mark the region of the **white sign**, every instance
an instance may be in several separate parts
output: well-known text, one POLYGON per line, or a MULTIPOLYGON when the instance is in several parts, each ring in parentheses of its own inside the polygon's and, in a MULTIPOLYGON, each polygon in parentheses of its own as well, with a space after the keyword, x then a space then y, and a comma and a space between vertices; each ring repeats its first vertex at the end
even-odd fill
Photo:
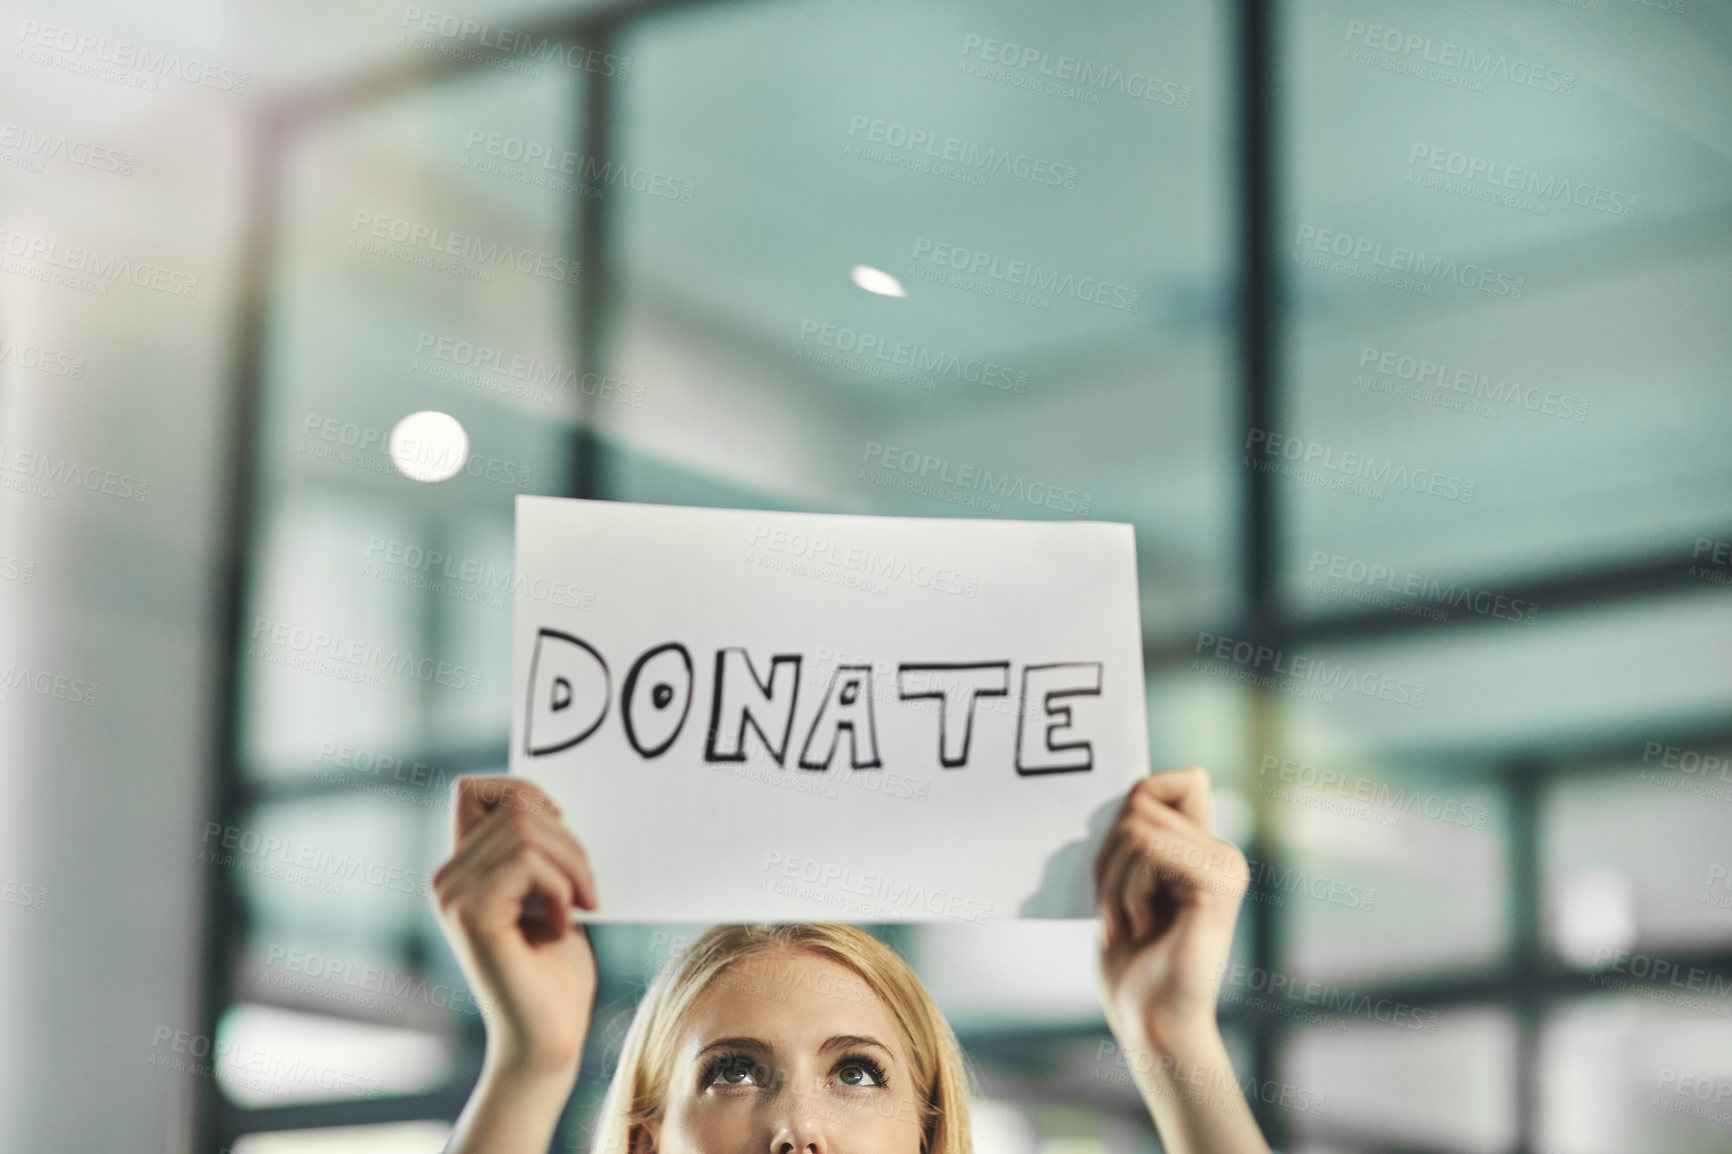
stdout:
POLYGON ((516 579, 510 769, 542 785, 586 849, 597 879, 600 919, 674 921, 974 921, 1027 916, 1092 917, 1092 857, 1107 822, 1148 761, 1133 529, 1128 524, 874 517, 724 510, 522 496, 516 502, 516 579))

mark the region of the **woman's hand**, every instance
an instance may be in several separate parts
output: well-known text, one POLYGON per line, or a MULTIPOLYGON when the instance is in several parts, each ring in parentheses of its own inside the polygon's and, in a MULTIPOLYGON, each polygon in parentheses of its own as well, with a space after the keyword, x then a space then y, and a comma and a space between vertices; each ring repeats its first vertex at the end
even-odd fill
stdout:
POLYGON ((1102 922, 1100 975, 1109 1013, 1124 1025, 1148 1033, 1150 1041, 1214 1028, 1216 995, 1230 950, 1238 910, 1250 877, 1246 857, 1233 845, 1212 835, 1212 799, 1206 769, 1194 768, 1160 773, 1141 779, 1129 792, 1094 862, 1097 906, 1102 922))
POLYGON ((535 785, 515 777, 462 777, 456 783, 456 848, 432 879, 433 899, 441 926, 480 1007, 487 1029, 486 1057, 480 1082, 461 1118, 449 1150, 544 1150, 575 1081, 598 982, 595 958, 585 930, 568 922, 572 908, 596 909, 596 886, 583 848, 560 822, 560 810, 535 785))
POLYGON ((1143 777, 1129 792, 1097 855, 1094 873, 1101 932, 1098 978, 1109 1024, 1168 1151, 1251 1152, 1263 1154, 1268 1150, 1237 1084, 1216 1021, 1216 1001, 1250 871, 1245 856, 1235 846, 1212 835, 1212 801, 1207 770, 1192 768, 1143 777))

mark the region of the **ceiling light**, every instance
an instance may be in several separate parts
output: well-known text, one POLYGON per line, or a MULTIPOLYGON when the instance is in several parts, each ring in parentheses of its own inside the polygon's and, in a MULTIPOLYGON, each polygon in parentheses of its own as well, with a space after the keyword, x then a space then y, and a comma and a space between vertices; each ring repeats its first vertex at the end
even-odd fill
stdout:
POLYGON ((469 446, 466 432, 454 417, 439 411, 420 411, 408 415, 398 422, 390 436, 389 453, 399 472, 409 479, 424 482, 438 482, 448 479, 463 470, 468 458, 469 446))
POLYGON ((882 270, 867 265, 856 265, 850 271, 850 277, 857 286, 869 292, 880 295, 896 297, 906 297, 907 293, 900 281, 892 275, 882 270))

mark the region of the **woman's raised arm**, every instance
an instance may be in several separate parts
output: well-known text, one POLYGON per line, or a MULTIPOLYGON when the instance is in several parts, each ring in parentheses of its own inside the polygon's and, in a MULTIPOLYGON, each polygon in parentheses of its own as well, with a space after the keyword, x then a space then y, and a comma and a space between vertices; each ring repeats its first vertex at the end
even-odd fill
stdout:
POLYGON ((1216 1000, 1230 951, 1238 911, 1249 881, 1248 862, 1235 845, 1212 836, 1212 801, 1207 770, 1192 768, 1143 777, 1129 792, 1097 855, 1094 874, 1101 929, 1098 975, 1106 1016, 1166 1149, 1173 1154, 1268 1154, 1268 1148, 1236 1081, 1216 1020, 1216 1000))
POLYGON ((432 896, 441 926, 482 1011, 487 1037, 483 1071, 447 1145, 448 1154, 544 1154, 575 1081, 592 1010, 597 978, 595 958, 586 931, 568 920, 572 908, 596 909, 596 887, 583 848, 561 823, 559 809, 532 783, 509 777, 463 777, 456 782, 456 843, 453 855, 434 875, 432 896))

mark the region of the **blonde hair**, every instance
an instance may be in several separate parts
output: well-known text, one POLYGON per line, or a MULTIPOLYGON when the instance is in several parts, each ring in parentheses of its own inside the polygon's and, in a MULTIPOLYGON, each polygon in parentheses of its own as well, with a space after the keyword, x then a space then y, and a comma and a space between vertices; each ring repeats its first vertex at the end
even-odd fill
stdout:
POLYGON ((809 951, 837 962, 854 971, 889 1010, 910 1044, 909 1063, 922 1130, 921 1154, 973 1154, 967 1108, 972 1087, 958 1041, 918 977, 894 950, 856 925, 826 923, 726 924, 709 928, 665 965, 648 987, 624 1038, 616 1070, 597 1117, 590 1154, 630 1154, 631 1128, 658 1120, 664 1112, 677 1041, 690 1008, 724 969, 735 962, 778 947, 809 951))

